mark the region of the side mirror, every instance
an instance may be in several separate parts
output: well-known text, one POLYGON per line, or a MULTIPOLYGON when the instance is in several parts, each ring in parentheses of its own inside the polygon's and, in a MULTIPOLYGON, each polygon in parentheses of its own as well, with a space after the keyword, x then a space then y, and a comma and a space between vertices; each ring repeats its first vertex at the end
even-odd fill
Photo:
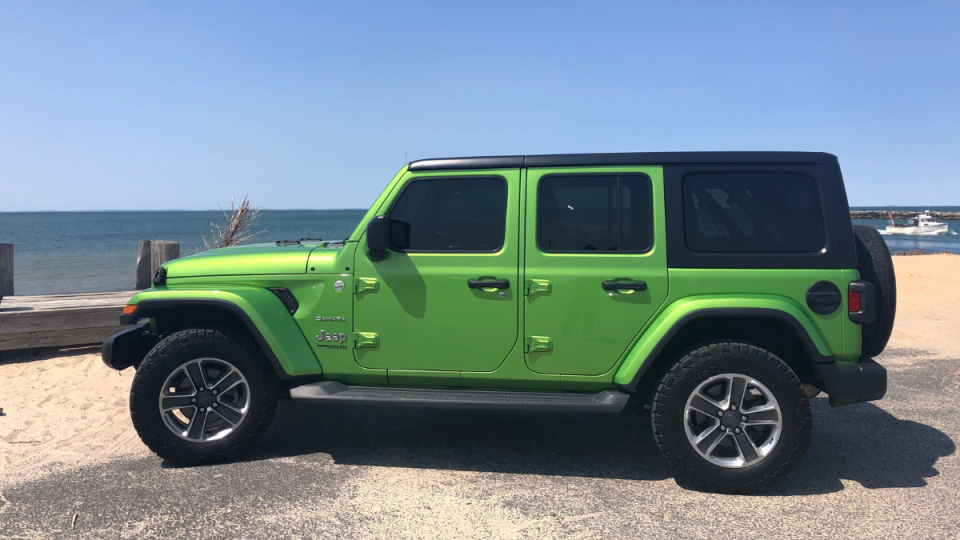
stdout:
POLYGON ((388 226, 389 219, 385 216, 375 216, 368 224, 366 234, 367 245, 369 251, 368 255, 371 260, 378 261, 383 260, 388 243, 388 237, 389 233, 388 226))
POLYGON ((404 250, 409 249, 410 243, 410 224, 407 222, 391 219, 389 222, 389 246, 396 249, 404 250))

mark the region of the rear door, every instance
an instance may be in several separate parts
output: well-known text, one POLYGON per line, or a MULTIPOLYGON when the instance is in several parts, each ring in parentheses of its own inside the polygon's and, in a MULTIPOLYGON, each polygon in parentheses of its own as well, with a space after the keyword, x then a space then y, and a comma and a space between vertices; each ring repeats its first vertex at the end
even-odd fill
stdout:
POLYGON ((384 214, 392 219, 409 224, 410 235, 408 248, 391 247, 382 261, 373 261, 367 256, 366 237, 361 240, 356 257, 355 330, 367 336, 356 348, 356 361, 364 367, 392 370, 491 371, 499 367, 516 343, 519 335, 518 296, 523 293, 519 281, 519 223, 520 169, 503 170, 459 171, 407 174, 384 214))
POLYGON ((525 252, 525 342, 527 366, 535 372, 580 375, 599 375, 609 371, 666 298, 668 284, 665 246, 662 167, 613 167, 609 168, 584 168, 530 169, 527 174, 525 252))

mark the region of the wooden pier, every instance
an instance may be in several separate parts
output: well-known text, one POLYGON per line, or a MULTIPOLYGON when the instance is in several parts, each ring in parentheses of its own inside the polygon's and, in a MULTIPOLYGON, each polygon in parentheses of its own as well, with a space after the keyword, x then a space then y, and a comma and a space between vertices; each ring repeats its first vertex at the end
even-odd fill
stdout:
POLYGON ((6 350, 42 347, 58 347, 101 343, 107 338, 125 328, 119 324, 119 316, 125 304, 136 292, 132 291, 26 296, 5 296, 0 301, 0 350, 6 350))

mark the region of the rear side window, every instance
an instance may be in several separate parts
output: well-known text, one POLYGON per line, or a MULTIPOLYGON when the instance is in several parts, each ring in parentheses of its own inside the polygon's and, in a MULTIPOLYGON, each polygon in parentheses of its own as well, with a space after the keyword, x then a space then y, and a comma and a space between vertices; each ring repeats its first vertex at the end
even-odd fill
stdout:
POLYGON ((558 176, 546 176, 541 182, 539 190, 538 243, 542 252, 581 252, 640 253, 648 251, 652 244, 651 184, 648 177, 641 175, 558 176))
POLYGON ((688 248, 698 252, 784 253, 821 251, 825 246, 825 231, 819 189, 816 181, 808 175, 793 173, 700 173, 687 175, 683 180, 685 237, 688 248))
POLYGON ((410 225, 410 244, 406 251, 426 251, 435 252, 448 251, 493 252, 500 250, 504 242, 507 196, 506 182, 498 177, 455 178, 415 180, 406 187, 389 213, 391 219, 405 222, 410 225))

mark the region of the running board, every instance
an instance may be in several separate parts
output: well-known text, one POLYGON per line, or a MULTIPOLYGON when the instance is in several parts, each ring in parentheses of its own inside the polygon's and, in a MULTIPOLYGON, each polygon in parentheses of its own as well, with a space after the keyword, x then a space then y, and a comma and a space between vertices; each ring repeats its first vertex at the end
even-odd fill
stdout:
POLYGON ((595 394, 521 392, 395 388, 349 386, 333 380, 299 386, 290 389, 291 398, 296 402, 345 403, 367 405, 377 404, 399 406, 464 409, 599 412, 617 413, 623 410, 630 395, 614 390, 605 390, 595 394))

